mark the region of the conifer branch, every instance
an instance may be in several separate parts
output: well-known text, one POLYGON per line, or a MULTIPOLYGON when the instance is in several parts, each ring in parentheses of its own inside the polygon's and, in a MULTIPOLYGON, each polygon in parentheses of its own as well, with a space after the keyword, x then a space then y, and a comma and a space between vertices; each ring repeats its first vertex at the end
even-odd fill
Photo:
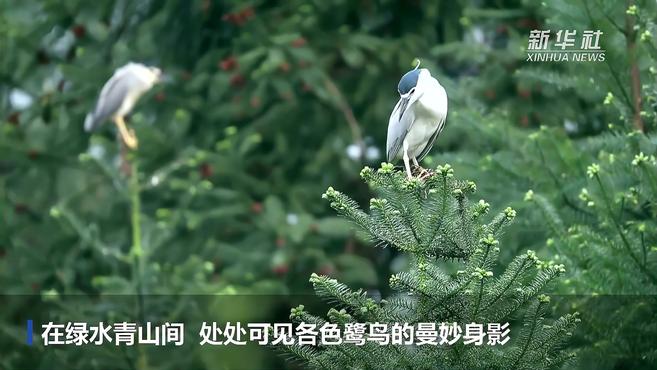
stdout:
POLYGON ((651 280, 653 284, 657 284, 657 276, 647 269, 645 265, 640 262, 636 255, 635 255, 622 227, 615 218, 611 207, 611 202, 599 174, 599 171, 593 171, 592 174, 601 190, 601 193, 606 206, 607 211, 609 214, 616 231, 621 239, 624 247, 627 253, 631 258, 639 269, 651 280))

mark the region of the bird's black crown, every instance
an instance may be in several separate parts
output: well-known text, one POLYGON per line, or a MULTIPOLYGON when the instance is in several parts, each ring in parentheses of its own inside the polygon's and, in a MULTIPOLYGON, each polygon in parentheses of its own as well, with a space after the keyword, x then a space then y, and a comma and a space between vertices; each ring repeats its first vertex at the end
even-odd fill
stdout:
POLYGON ((402 76, 398 85, 398 90, 401 95, 406 94, 413 88, 417 85, 418 78, 420 73, 420 69, 415 69, 408 72, 402 76))

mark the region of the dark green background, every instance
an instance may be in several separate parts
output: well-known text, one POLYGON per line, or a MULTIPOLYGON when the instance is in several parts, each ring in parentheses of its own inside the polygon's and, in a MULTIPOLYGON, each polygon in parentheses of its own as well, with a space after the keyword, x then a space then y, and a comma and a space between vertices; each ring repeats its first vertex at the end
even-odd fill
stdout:
MULTIPOLYGON (((579 295, 554 306, 559 312, 581 311, 583 323, 570 344, 581 353, 573 368, 650 369, 656 362, 657 284, 643 272, 657 268, 656 168, 649 160, 644 167, 630 165, 639 152, 655 156, 656 52, 655 3, 644 1, 587 0, 575 1, 420 1, 212 1, 208 0, 116 1, 0 1, 0 209, 1 369, 130 367, 136 363, 137 349, 127 351, 125 367, 101 347, 91 356, 24 347, 25 314, 72 315, 92 322, 107 317, 102 297, 136 293, 177 297, 156 307, 166 312, 174 304, 206 306, 188 295, 275 295, 277 303, 235 301, 227 307, 251 321, 284 321, 298 294, 308 294, 306 305, 321 314, 329 308, 312 300, 308 278, 312 272, 331 275, 352 287, 366 289, 375 296, 388 292, 388 276, 407 267, 407 258, 389 249, 375 248, 319 199, 329 185, 366 204, 371 196, 357 175, 364 164, 376 167, 383 159, 388 117, 397 100, 397 79, 419 59, 445 87, 450 100, 446 127, 423 166, 432 167, 449 161, 460 176, 476 180, 479 194, 496 213, 510 205, 518 210, 518 219, 504 237, 503 263, 527 248, 566 264, 568 273, 554 293, 579 295), (141 143, 133 158, 122 154, 111 123, 92 135, 82 131, 83 120, 112 71, 130 61, 157 65, 172 78, 143 97, 129 120, 141 143), (528 36, 531 29, 570 30, 602 30, 605 63, 526 63, 528 36), (126 172, 129 160, 137 161, 141 188, 142 273, 133 270, 130 188, 126 172), (587 165, 598 162, 612 205, 606 208, 598 184, 586 175, 587 165), (625 302, 612 297, 605 305, 587 301, 587 296, 626 294, 638 296, 625 302), (32 104, 24 108, 11 102, 17 91, 30 95, 32 104), (620 236, 626 236, 640 262, 633 261, 620 236), (596 206, 581 198, 581 188, 587 188, 596 206), (633 69, 640 79, 638 95, 634 91, 633 69), (69 301, 71 294, 83 297, 79 305, 69 301), (524 201, 530 188, 537 197, 524 201)), ((256 368, 285 366, 273 350, 245 358, 187 348, 184 352, 148 353, 150 368, 256 368)), ((135 318, 138 311, 130 305, 121 314, 135 318)))

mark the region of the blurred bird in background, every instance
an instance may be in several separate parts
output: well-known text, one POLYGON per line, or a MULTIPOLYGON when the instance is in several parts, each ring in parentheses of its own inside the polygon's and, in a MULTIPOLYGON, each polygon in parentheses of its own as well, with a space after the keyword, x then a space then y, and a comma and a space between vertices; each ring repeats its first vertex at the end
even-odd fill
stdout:
POLYGON ((398 91, 400 95, 400 99, 396 105, 389 119, 386 148, 388 161, 393 162, 402 157, 408 178, 412 177, 410 162, 421 168, 418 162, 423 159, 432 147, 434 142, 444 127, 448 108, 448 101, 446 91, 426 68, 419 69, 419 61, 416 68, 403 75, 398 85, 398 91))
POLYGON ((125 124, 124 117, 130 113, 140 96, 152 88, 156 83, 160 81, 162 74, 160 68, 152 67, 137 63, 128 63, 128 64, 116 70, 112 77, 106 82, 102 89, 94 110, 87 114, 84 124, 84 127, 87 132, 91 132, 100 126, 106 120, 111 119, 116 125, 119 131, 121 137, 126 146, 134 150, 138 146, 138 141, 132 129, 128 129, 125 124))

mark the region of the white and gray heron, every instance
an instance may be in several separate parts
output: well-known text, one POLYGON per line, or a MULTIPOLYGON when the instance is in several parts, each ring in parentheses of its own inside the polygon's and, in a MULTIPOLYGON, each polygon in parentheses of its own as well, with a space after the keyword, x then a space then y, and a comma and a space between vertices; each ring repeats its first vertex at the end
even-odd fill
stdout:
POLYGON ((425 157, 432 147, 437 137, 443 129, 447 115, 448 105, 448 98, 445 90, 426 68, 418 69, 419 63, 416 68, 403 75, 398 85, 398 90, 400 98, 393 111, 389 120, 386 149, 388 162, 393 162, 402 157, 408 177, 412 177, 410 162, 419 167, 419 161, 425 157))
POLYGON ((137 148, 138 142, 133 130, 127 128, 125 124, 124 118, 133 108, 137 101, 142 95, 153 87, 161 78, 162 74, 160 68, 152 67, 137 63, 129 63, 124 66, 116 70, 110 79, 106 82, 101 91, 94 110, 87 114, 84 124, 84 128, 88 133, 98 128, 104 121, 110 119, 115 123, 119 131, 121 137, 126 146, 132 149, 137 148))

